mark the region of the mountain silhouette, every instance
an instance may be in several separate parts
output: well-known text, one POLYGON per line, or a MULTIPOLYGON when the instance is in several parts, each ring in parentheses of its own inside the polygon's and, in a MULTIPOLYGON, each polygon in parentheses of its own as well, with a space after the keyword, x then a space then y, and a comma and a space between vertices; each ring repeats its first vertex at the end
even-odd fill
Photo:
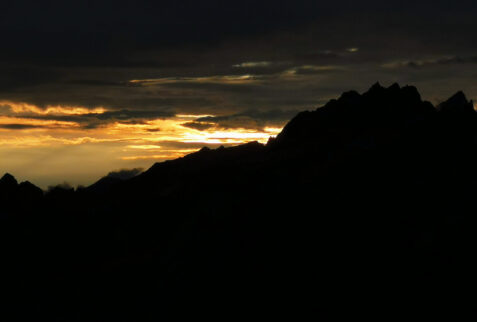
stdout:
POLYGON ((407 123, 431 117, 436 111, 430 103, 422 101, 420 95, 415 87, 406 86, 401 88, 397 83, 386 89, 376 82, 369 91, 361 95, 353 91, 344 93, 339 99, 330 101, 324 106, 312 112, 303 112, 289 122, 277 137, 276 142, 280 143, 291 142, 300 144, 306 142, 315 141, 320 137, 330 141, 330 135, 335 139, 357 136, 364 133, 374 132, 381 135, 386 135, 385 131, 394 131, 398 130, 407 123))
POLYGON ((7 173, 0 179, 0 188, 3 194, 4 193, 9 193, 13 191, 17 187, 18 183, 17 181, 11 174, 7 173))
POLYGON ((177 159, 154 164, 151 168, 131 178, 105 177, 88 187, 75 190, 57 187, 44 193, 29 182, 19 184, 9 173, 0 180, 1 219, 0 232, 5 272, 2 279, 8 300, 6 318, 90 321, 99 320, 156 320, 171 312, 177 316, 205 313, 228 318, 260 312, 268 317, 333 316, 406 316, 415 311, 455 316, 455 309, 439 304, 459 300, 462 307, 466 302, 464 290, 476 287, 477 209, 477 119, 473 104, 461 91, 436 107, 423 100, 415 87, 395 84, 386 88, 378 83, 362 94, 350 90, 316 110, 298 113, 267 145, 253 142, 233 147, 207 148, 177 159))
POLYGON ((13 213, 25 211, 25 208, 31 207, 42 200, 43 196, 43 191, 28 181, 22 182, 19 185, 17 181, 11 174, 7 173, 0 179, 0 216, 6 216, 13 213))
POLYGON ((463 92, 459 91, 454 95, 446 101, 440 104, 438 108, 442 113, 465 114, 471 115, 475 113, 474 107, 472 101, 469 102, 463 92))

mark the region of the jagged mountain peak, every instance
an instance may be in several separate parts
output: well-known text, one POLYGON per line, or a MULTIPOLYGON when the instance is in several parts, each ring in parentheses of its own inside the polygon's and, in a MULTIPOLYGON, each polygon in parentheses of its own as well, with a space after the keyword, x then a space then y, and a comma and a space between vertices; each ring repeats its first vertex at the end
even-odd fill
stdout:
POLYGON ((407 98, 408 100, 421 101, 421 96, 418 91, 416 87, 407 85, 402 87, 397 83, 393 83, 390 87, 383 87, 378 81, 367 91, 362 95, 370 99, 387 98, 389 99, 393 96, 397 96, 401 98, 407 98))
POLYGON ((5 186, 17 186, 18 184, 18 183, 14 176, 6 172, 0 180, 0 185, 5 186))
POLYGON ((43 190, 28 181, 26 181, 19 183, 12 174, 6 173, 0 180, 0 200, 7 203, 15 202, 15 200, 21 200, 24 202, 30 202, 38 200, 43 196, 43 190))
POLYGON ((372 92, 381 91, 385 89, 385 87, 384 87, 378 82, 377 82, 373 84, 368 91, 368 92, 372 92))
POLYGON ((329 130, 335 133, 348 133, 355 130, 362 129, 394 128, 435 113, 435 109, 431 103, 423 101, 417 89, 412 86, 401 87, 397 82, 386 88, 377 81, 369 90, 362 94, 352 91, 345 92, 337 99, 330 100, 328 103, 312 112, 304 112, 300 113, 286 125, 273 144, 286 141, 296 142, 314 140, 320 136, 330 136, 329 130))
POLYGON ((389 88, 388 86, 388 90, 395 91, 401 90, 401 86, 397 83, 393 83, 389 88))
POLYGON ((451 114, 460 113, 475 113, 473 102, 468 100, 466 96, 462 91, 458 91, 457 93, 452 96, 447 100, 439 105, 438 108, 441 112, 446 113, 453 113, 451 114))
POLYGON ((448 99, 448 103, 450 101, 458 103, 464 103, 462 104, 468 103, 468 101, 465 94, 461 91, 459 91, 456 93, 448 99))
POLYGON ((351 105, 355 105, 362 97, 358 92, 354 91, 346 91, 348 92, 344 92, 338 99, 339 100, 332 100, 335 102, 346 103, 351 105))

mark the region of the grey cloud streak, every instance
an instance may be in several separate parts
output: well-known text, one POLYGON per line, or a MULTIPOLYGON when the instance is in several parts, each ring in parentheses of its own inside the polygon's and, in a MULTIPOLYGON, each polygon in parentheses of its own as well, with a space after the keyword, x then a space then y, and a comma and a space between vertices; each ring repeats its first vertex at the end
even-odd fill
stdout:
POLYGON ((13 130, 22 130, 29 129, 44 128, 48 128, 46 127, 41 125, 37 125, 23 124, 12 123, 10 124, 0 124, 0 129, 13 130))
POLYGON ((387 63, 383 64, 382 67, 387 68, 402 68, 400 67, 418 68, 431 67, 437 65, 467 64, 477 64, 477 55, 473 56, 469 56, 465 57, 457 56, 447 56, 435 58, 431 58, 415 60, 400 60, 387 63))

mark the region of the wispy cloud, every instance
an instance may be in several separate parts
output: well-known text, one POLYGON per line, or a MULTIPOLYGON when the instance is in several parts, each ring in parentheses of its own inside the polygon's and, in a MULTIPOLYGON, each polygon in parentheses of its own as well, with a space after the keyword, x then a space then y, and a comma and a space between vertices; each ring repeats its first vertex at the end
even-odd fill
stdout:
POLYGON ((246 74, 244 75, 224 75, 212 76, 190 77, 166 77, 162 78, 140 79, 134 79, 129 81, 129 85, 144 86, 150 86, 173 83, 205 83, 228 84, 243 84, 252 82, 260 80, 260 76, 254 75, 246 74))
POLYGON ((269 61, 259 61, 257 62, 245 62, 233 65, 233 67, 238 68, 250 68, 265 67, 269 67, 275 64, 269 61))
MULTIPOLYGON (((40 128, 71 128, 80 127, 84 129, 92 129, 116 122, 134 123, 136 124, 143 123, 147 120, 171 117, 175 114, 165 110, 142 110, 136 109, 132 110, 124 109, 106 109, 102 107, 90 108, 83 107, 57 106, 48 106, 44 108, 31 104, 22 102, 0 101, 0 124, 8 121, 15 120, 14 124, 19 122, 40 128)), ((15 128, 22 129, 19 126, 15 128)), ((15 129, 14 125, 11 129, 15 129)))
POLYGON ((287 121, 297 113, 294 111, 290 111, 274 110, 266 111, 248 110, 243 112, 234 114, 218 116, 213 116, 201 117, 191 121, 182 124, 183 126, 196 129, 200 131, 204 131, 213 129, 217 130, 232 129, 247 129, 260 132, 266 131, 267 128, 276 128, 281 129, 287 121))
POLYGON ((477 56, 471 56, 463 57, 462 56, 450 56, 444 56, 431 58, 427 58, 414 60, 398 60, 389 62, 381 65, 381 67, 388 69, 394 69, 406 67, 409 68, 421 68, 430 66, 441 65, 463 64, 468 63, 477 63, 477 56))
POLYGON ((23 102, 18 102, 8 101, 4 101, 0 101, 0 107, 5 107, 10 109, 12 113, 17 114, 26 114, 30 113, 42 115, 74 115, 97 114, 101 114, 107 111, 102 107, 90 108, 75 106, 53 106, 49 105, 44 108, 39 106, 23 102))
POLYGON ((298 66, 290 68, 282 72, 281 75, 287 77, 287 76, 306 75, 318 74, 328 72, 336 71, 345 70, 345 67, 341 66, 329 65, 300 65, 302 66, 298 66))

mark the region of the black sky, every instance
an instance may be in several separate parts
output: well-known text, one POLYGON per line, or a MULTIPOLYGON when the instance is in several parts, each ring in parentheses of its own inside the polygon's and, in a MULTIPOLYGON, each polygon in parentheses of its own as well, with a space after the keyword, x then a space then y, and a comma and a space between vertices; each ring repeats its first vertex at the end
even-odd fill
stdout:
MULTIPOLYGON (((418 85, 427 99, 437 101, 460 89, 465 90, 470 97, 477 97, 476 78, 477 48, 476 1, 216 1, 196 1, 2 1, 0 5, 0 99, 25 102, 43 106, 55 104, 94 107, 101 106, 122 112, 123 118, 140 119, 179 113, 213 114, 223 116, 250 114, 250 118, 277 116, 288 118, 296 111, 316 107, 345 90, 354 89, 363 90, 376 81, 387 83, 396 82, 418 85), (229 77, 239 77, 244 75, 253 76, 249 81, 231 81, 229 77), (132 79, 155 81, 131 83, 132 79)), ((83 122, 86 129, 108 120, 104 115, 102 120, 83 122)))

